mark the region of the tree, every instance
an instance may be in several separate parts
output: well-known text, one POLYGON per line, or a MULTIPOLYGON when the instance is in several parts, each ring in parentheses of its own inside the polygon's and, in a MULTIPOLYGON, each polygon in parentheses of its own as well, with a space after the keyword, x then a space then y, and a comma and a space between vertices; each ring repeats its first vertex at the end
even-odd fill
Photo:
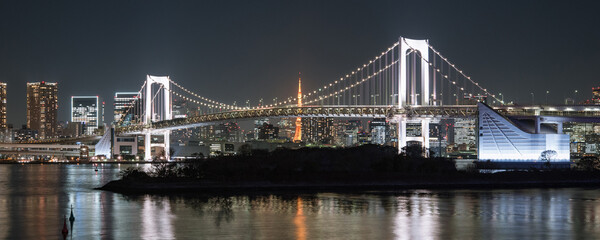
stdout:
POLYGON ((578 168, 585 171, 591 171, 600 170, 600 159, 599 161, 598 157, 590 156, 586 156, 582 158, 577 162, 577 168, 578 168))
POLYGON ((556 155, 558 155, 556 151, 554 150, 546 150, 542 152, 539 158, 542 161, 544 161, 544 165, 549 168, 551 166, 551 162, 556 155))
POLYGON ((402 153, 406 155, 405 156, 413 158, 419 158, 423 157, 423 153, 425 152, 425 149, 419 145, 408 145, 402 148, 402 153))
POLYGON ((542 152, 539 158, 542 161, 546 161, 550 162, 551 161, 558 155, 556 151, 554 150, 546 150, 542 152))
POLYGON ((238 149, 238 152, 243 156, 250 156, 252 153, 252 147, 251 145, 246 143, 246 144, 241 145, 238 149))

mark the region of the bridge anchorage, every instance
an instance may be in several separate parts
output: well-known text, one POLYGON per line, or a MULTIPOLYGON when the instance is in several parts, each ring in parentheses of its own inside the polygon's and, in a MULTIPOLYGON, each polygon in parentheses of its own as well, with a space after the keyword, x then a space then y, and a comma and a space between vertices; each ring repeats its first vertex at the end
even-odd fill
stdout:
MULTIPOLYGON (((131 103, 127 111, 117 123, 115 128, 117 135, 145 135, 145 159, 150 161, 153 147, 163 148, 163 156, 169 159, 169 138, 171 130, 190 128, 214 124, 221 121, 271 117, 284 117, 288 118, 307 117, 356 118, 385 118, 395 125, 398 151, 410 144, 418 144, 425 148, 430 149, 432 124, 439 125, 446 119, 467 119, 473 122, 477 120, 477 102, 485 102, 489 105, 501 106, 505 103, 472 79, 430 45, 428 40, 401 38, 379 54, 338 78, 310 91, 302 90, 302 95, 274 98, 273 104, 266 104, 239 106, 235 104, 228 104, 205 97, 187 88, 167 77, 148 76, 139 93, 141 97, 131 103), (185 117, 173 117, 172 98, 180 99, 196 107, 197 111, 193 115, 185 117)), ((466 141, 476 147, 477 133, 471 133, 466 141)), ((448 141, 438 134, 436 140, 448 141)))

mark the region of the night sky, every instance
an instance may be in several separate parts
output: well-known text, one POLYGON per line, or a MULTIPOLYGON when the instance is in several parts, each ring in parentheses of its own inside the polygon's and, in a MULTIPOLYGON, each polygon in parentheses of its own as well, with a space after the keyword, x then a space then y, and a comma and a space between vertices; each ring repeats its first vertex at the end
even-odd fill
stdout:
POLYGON ((112 120, 112 100, 115 91, 138 91, 147 75, 169 75, 175 81, 207 97, 229 103, 236 101, 240 104, 249 98, 255 104, 262 95, 268 103, 274 97, 292 96, 296 93, 298 71, 303 73, 303 88, 311 89, 340 77, 389 47, 401 36, 429 40, 432 45, 480 84, 496 93, 502 92, 507 100, 530 104, 533 91, 539 104, 543 102, 545 91, 550 90, 551 103, 559 103, 579 89, 578 101, 591 97, 591 87, 600 85, 600 7, 592 1, 526 1, 411 1, 95 1, 4 1, 0 2, 0 81, 8 83, 8 122, 18 127, 25 122, 26 82, 48 81, 59 83, 59 120, 68 120, 69 96, 74 95, 100 95, 107 103, 107 122, 112 120))

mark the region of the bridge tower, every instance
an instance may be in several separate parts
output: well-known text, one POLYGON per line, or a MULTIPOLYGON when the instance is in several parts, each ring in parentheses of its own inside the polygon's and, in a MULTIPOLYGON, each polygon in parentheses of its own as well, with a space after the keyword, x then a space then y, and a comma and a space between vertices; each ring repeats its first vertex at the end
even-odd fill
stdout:
MULTIPOLYGON (((147 75, 144 108, 145 109, 144 124, 146 125, 150 124, 154 121, 171 120, 172 118, 171 96, 170 89, 170 80, 168 76, 155 76, 147 75), (153 106, 154 97, 152 91, 152 84, 160 84, 161 86, 158 91, 157 95, 162 102, 162 106, 158 106, 158 111, 153 106), (162 90, 162 95, 158 96, 161 92, 162 90)), ((151 141, 152 135, 157 133, 150 130, 145 131, 144 143, 144 157, 146 161, 152 160, 151 151, 151 146, 163 146, 165 153, 165 158, 170 160, 170 130, 164 130, 158 133, 162 133, 164 140, 164 144, 152 144, 151 141)))
MULTIPOLYGON (((399 61, 398 107, 400 109, 409 106, 426 105, 431 105, 430 97, 435 96, 430 94, 429 81, 429 47, 428 40, 418 40, 401 37, 399 39, 400 48, 399 61), (416 81, 409 83, 408 78, 408 71, 409 67, 417 71, 416 66, 411 66, 408 59, 409 53, 413 52, 420 55, 420 71, 418 75, 415 71, 412 73, 416 81), (420 84, 420 88, 416 88, 416 84, 420 84)), ((398 127, 398 148, 400 152, 407 145, 407 141, 420 141, 425 149, 429 149, 429 127, 430 119, 407 119, 407 116, 395 116, 398 127), (406 137, 406 130, 407 122, 416 123, 421 123, 421 137, 406 137)))

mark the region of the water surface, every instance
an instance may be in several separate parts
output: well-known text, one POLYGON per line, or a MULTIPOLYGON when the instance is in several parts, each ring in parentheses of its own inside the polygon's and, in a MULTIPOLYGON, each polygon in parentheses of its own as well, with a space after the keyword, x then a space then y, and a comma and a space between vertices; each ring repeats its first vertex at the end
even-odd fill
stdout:
POLYGON ((145 195, 129 196, 92 189, 118 177, 118 173, 129 165, 105 164, 96 173, 91 165, 0 165, 0 239, 62 239, 63 216, 68 217, 72 205, 76 220, 67 239, 321 239, 587 239, 594 239, 600 234, 600 192, 596 189, 573 188, 551 189, 455 190, 421 190, 378 192, 338 193, 288 193, 229 196, 204 196, 200 193, 173 196, 157 195, 145 195))

